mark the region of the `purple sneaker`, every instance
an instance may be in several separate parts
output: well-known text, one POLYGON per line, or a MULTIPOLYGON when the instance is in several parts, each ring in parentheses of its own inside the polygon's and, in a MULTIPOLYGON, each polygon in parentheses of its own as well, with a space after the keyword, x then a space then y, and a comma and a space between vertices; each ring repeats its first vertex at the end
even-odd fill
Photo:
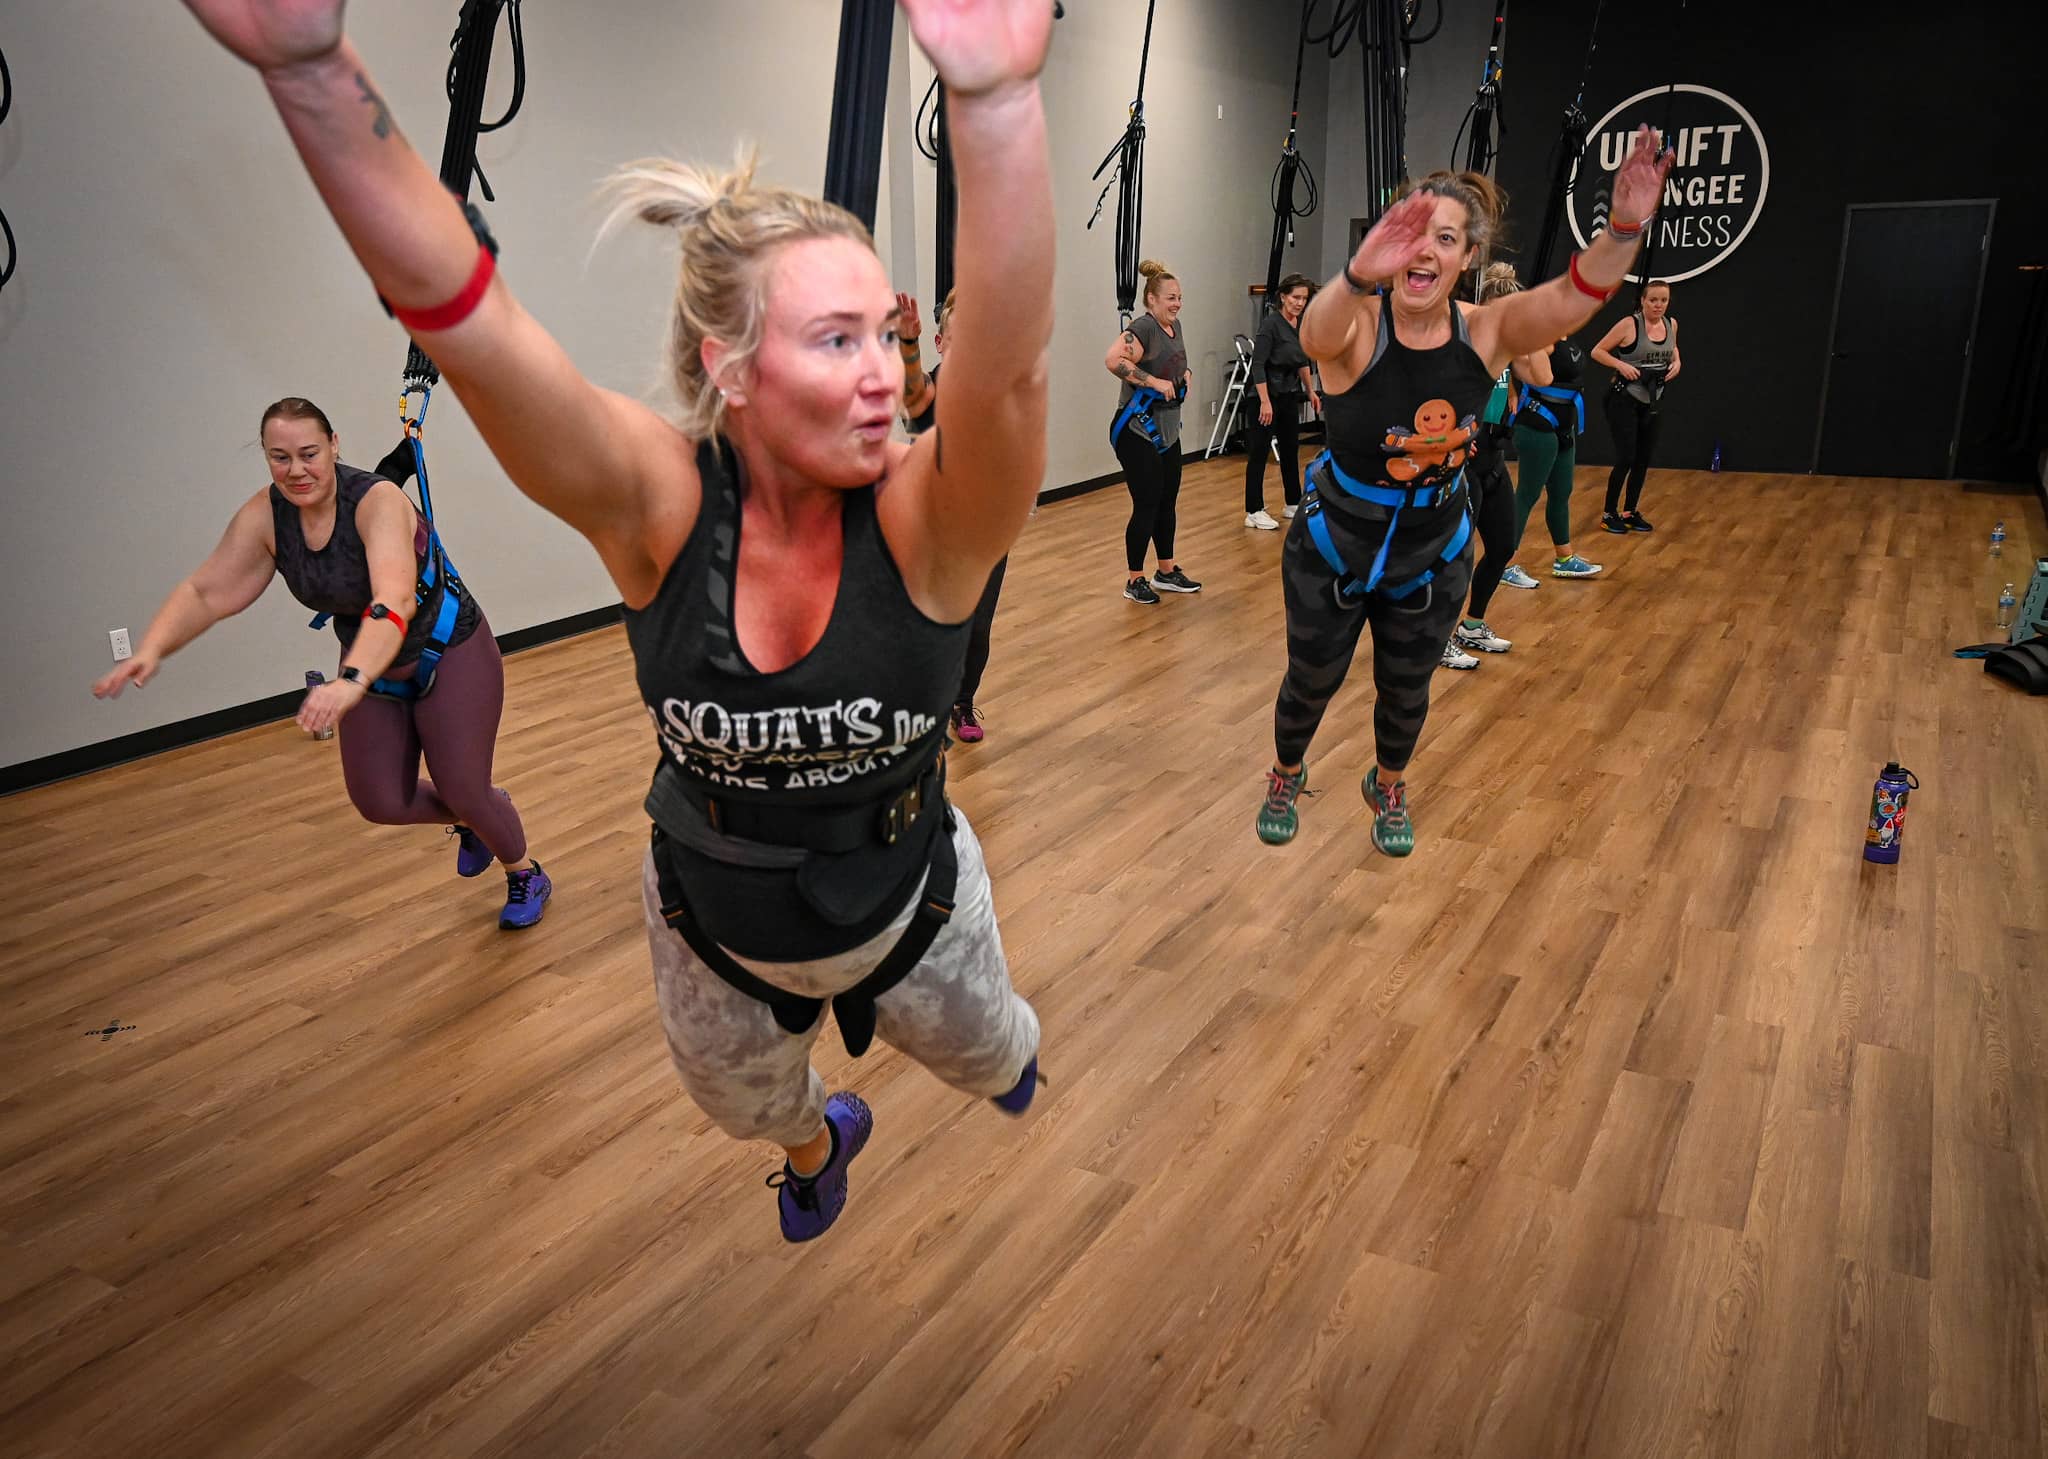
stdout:
POLYGON ((465 878, 473 878, 480 875, 492 864, 494 857, 474 831, 467 826, 459 823, 450 827, 448 833, 458 838, 458 855, 456 865, 458 876, 465 878))
POLYGON ((501 913, 499 925, 502 929, 520 929, 533 926, 542 919, 545 906, 552 893, 552 882, 536 859, 528 870, 507 872, 507 902, 501 913))
POLYGON ((787 1242, 800 1243, 820 1237, 837 1219, 848 1200, 848 1165, 864 1149, 873 1127, 873 1116, 868 1106, 856 1094, 841 1092, 829 1096, 824 1114, 832 1136, 832 1151, 825 1166, 812 1177, 798 1176, 785 1160, 783 1169, 767 1178, 766 1185, 777 1190, 781 1232, 787 1242))
MULTIPOLYGON (((448 833, 458 838, 459 846, 456 868, 459 877, 474 878, 488 869, 495 858, 473 829, 460 823, 449 827, 448 833)), ((509 792, 496 788, 496 794, 510 804, 509 792)))
POLYGON ((992 1097, 991 1102, 1008 1114, 1018 1117, 1026 1112, 1032 1103, 1039 1080, 1037 1061, 1035 1054, 1027 1063, 1015 1086, 1004 1094, 992 1097))

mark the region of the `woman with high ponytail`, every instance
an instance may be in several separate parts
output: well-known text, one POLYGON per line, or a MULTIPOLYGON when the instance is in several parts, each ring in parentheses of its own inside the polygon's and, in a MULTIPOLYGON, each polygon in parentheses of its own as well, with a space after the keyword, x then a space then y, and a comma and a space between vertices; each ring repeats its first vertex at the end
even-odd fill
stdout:
POLYGON ((967 315, 949 339, 954 366, 933 430, 909 445, 890 439, 904 383, 895 297, 865 227, 840 208, 759 181, 749 161, 728 172, 648 160, 615 178, 616 213, 674 231, 682 255, 667 347, 677 418, 593 385, 511 293, 459 206, 397 130, 342 27, 343 0, 260 7, 245 0, 185 0, 223 46, 258 69, 315 183, 378 292, 440 368, 516 486, 590 539, 623 598, 639 687, 663 755, 646 803, 656 827, 641 877, 661 1020, 685 1088, 727 1134, 782 1146, 775 1197, 785 1240, 815 1239, 837 1219, 874 1119, 858 1096, 826 1093, 808 1058, 829 1002, 851 1053, 881 1036, 955 1087, 1021 1115, 1037 1086, 1038 1020, 1010 985, 979 842, 944 794, 946 728, 977 600, 1029 514, 1043 475, 1054 234, 1045 117, 1036 79, 1051 37, 1052 0, 902 0, 912 31, 944 82, 959 195, 959 290, 1003 305, 967 315))
POLYGON ((1305 753, 1367 627, 1373 634, 1376 764, 1361 786, 1373 813, 1372 841, 1383 854, 1405 857, 1415 845, 1404 776, 1427 715, 1430 684, 1466 597, 1472 574, 1467 479, 1482 413, 1497 375, 1513 358, 1543 349, 1584 323, 1624 279, 1671 162, 1645 127, 1615 177, 1608 226, 1558 279, 1479 304, 1460 302, 1454 292, 1499 225, 1506 200, 1491 180, 1473 173, 1436 173, 1411 184, 1369 231, 1343 269, 1315 296, 1301 319, 1302 348, 1321 365, 1328 447, 1309 468, 1303 505, 1282 548, 1287 666, 1275 707, 1275 755, 1256 822, 1257 835, 1271 845, 1291 841, 1298 828, 1297 801, 1306 785, 1305 753))

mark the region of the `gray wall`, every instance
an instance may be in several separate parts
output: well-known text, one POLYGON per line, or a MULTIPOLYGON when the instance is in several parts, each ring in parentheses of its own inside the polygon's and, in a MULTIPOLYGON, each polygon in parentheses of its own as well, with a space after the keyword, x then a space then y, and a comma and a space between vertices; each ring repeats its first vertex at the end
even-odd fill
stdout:
MULTIPOLYGON (((6 627, 0 765, 10 765, 282 692, 334 654, 280 587, 176 656, 151 688, 101 705, 87 686, 109 663, 108 628, 140 633, 165 594, 211 548, 237 503, 267 480, 254 431, 260 407, 283 393, 307 394, 334 416, 348 460, 368 465, 397 440, 396 391, 404 350, 291 154, 256 77, 214 48, 180 5, 68 0, 13 8, 3 36, 15 78, 16 108, 0 135, 0 193, 22 245, 20 274, 0 298, 0 471, 9 509, 0 572, 6 627)), ((759 143, 769 179, 814 190, 821 184, 839 6, 832 0, 780 0, 772 13, 744 0, 608 0, 600 7, 540 2, 525 6, 531 68, 525 112, 479 149, 500 201, 488 208, 509 282, 594 380, 663 403, 658 364, 675 264, 666 238, 632 229, 593 251, 596 183, 614 163, 652 151, 722 161, 742 137, 759 143)), ((1251 322, 1245 288, 1263 277, 1270 222, 1266 198, 1292 85, 1293 26, 1272 28, 1267 6, 1234 0, 1167 0, 1153 42, 1145 247, 1182 274, 1197 390, 1188 428, 1205 439, 1234 333, 1251 322)), ((1106 433, 1114 394, 1100 359, 1115 325, 1109 221, 1083 229, 1098 187, 1088 175, 1120 131, 1135 79, 1144 6, 1079 0, 1061 25, 1045 82, 1055 162, 1061 250, 1048 486, 1114 471, 1106 433)), ((449 391, 439 393, 430 418, 431 463, 444 535, 500 633, 605 605, 616 596, 586 545, 511 489, 449 391)), ((350 30, 410 137, 437 159, 452 1, 355 0, 350 30)), ((919 285, 930 292, 931 168, 914 160, 919 285)), ((909 256, 893 236, 886 174, 878 240, 884 259, 909 256)), ((1321 238, 1306 235, 1289 266, 1321 270, 1321 238)), ((1120 554, 1107 542, 1099 561, 1075 566, 1107 582, 1120 554)), ((911 107, 930 75, 918 56, 911 93, 891 100, 911 107)), ((1320 73, 1314 66, 1304 114, 1321 114, 1320 73)), ((493 116, 510 69, 502 35, 493 116)))
MULTIPOLYGON (((1405 152, 1413 175, 1463 165, 1466 143, 1456 138, 1460 124, 1477 91, 1495 8, 1467 0, 1443 0, 1444 22, 1436 37, 1411 51, 1405 152)), ((1356 40, 1337 61, 1323 60, 1329 96, 1325 150, 1331 166, 1323 177, 1322 248, 1332 277, 1347 256, 1350 220, 1376 215, 1367 190, 1361 144, 1363 129, 1363 91, 1360 48, 1356 40)), ((1555 117, 1543 117, 1522 98, 1517 98, 1516 123, 1554 128, 1555 117)), ((1510 45, 1516 24, 1512 19, 1507 30, 1510 45)))

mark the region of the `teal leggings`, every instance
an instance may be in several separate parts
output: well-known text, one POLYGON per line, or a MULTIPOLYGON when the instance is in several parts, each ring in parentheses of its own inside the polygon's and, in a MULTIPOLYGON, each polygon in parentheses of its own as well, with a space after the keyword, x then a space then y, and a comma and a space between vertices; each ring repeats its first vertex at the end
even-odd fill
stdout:
POLYGON ((1515 493, 1516 524, 1514 541, 1519 545, 1529 516, 1538 497, 1547 493, 1546 520, 1554 546, 1571 542, 1569 499, 1573 489, 1576 458, 1576 438, 1564 438, 1547 429, 1516 426, 1513 432, 1518 456, 1518 475, 1515 493))

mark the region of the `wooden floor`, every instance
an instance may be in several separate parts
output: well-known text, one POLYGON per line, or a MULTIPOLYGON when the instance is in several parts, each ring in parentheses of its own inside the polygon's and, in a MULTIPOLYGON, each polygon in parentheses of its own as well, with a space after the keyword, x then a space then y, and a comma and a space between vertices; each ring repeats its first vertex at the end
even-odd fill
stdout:
POLYGON ((1253 837, 1281 657, 1276 535, 1243 531, 1233 462, 1188 473, 1181 557, 1208 590, 1144 609, 1119 598, 1121 491, 1045 507, 1015 553, 985 697, 989 740, 954 752, 956 795, 986 839, 1016 979, 1044 1018, 1047 1087, 1015 1124, 882 1049, 856 1064, 821 1043, 827 1082, 860 1090, 878 1115, 841 1225, 810 1249, 777 1239, 766 1149, 728 1143, 681 1096, 656 1023, 636 891, 651 740, 616 629, 512 658, 501 767, 560 890, 541 928, 515 937, 495 930, 496 881, 457 882, 442 835, 362 826, 343 799, 335 750, 278 725, 0 802, 9 909, 0 929, 0 1453, 63 1456, 389 1455, 1238 1456, 2040 1455, 2048 1362, 2048 710, 1948 651, 1989 637, 1995 587, 2048 545, 2031 501, 1943 484, 1659 473, 1651 538, 1581 537, 1605 577, 1499 593, 1492 619, 1514 652, 1436 679, 1437 704, 1410 776, 1420 844, 1405 863, 1375 855, 1356 783, 1371 757, 1369 678, 1362 663, 1310 754, 1318 787, 1291 848, 1253 837), (1896 754, 1923 779, 1896 868, 1859 860, 1871 779, 1896 754), (1997 516, 2016 531, 2002 572, 1983 553, 1997 516))

